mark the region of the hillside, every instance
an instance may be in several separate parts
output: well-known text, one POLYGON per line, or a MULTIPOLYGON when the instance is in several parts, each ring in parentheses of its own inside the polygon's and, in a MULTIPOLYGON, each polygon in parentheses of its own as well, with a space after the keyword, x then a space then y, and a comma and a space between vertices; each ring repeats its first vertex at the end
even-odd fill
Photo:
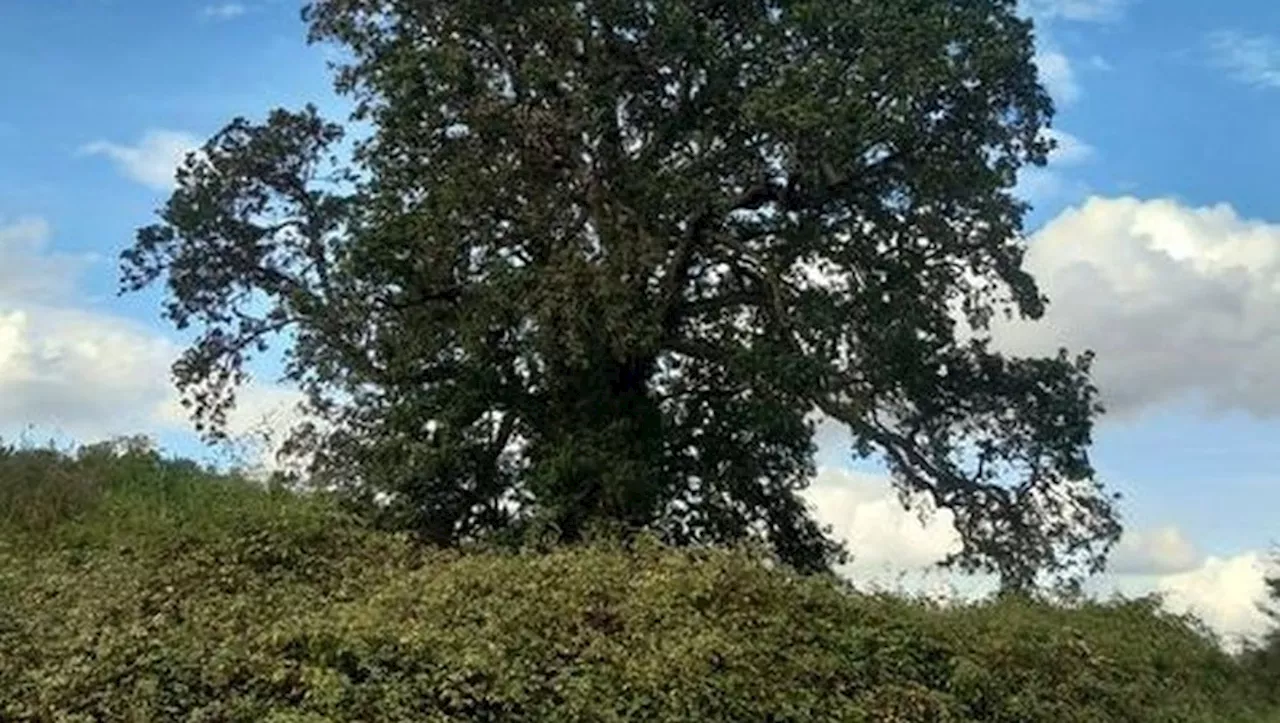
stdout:
POLYGON ((333 504, 167 460, 138 445, 93 448, 74 455, 35 450, 0 450, 0 720, 379 721, 511 720, 1036 721, 1280 721, 1259 683, 1186 620, 1161 613, 1151 601, 1086 604, 1069 609, 1020 599, 950 607, 893 596, 858 594, 827 578, 801 577, 763 565, 745 551, 679 551, 644 542, 628 550, 605 544, 540 552, 438 551, 418 548, 406 538, 369 529, 333 504))

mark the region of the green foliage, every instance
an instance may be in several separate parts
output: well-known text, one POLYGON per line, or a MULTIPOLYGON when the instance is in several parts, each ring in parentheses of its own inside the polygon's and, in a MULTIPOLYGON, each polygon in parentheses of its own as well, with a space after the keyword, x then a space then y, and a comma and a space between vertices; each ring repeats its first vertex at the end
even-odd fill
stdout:
POLYGON ((1266 578, 1268 597, 1262 606, 1263 611, 1272 621, 1273 627, 1261 641, 1246 651, 1245 656, 1251 669, 1262 684, 1274 692, 1275 698, 1280 699, 1280 547, 1272 555, 1272 573, 1266 578))
MULTIPOLYGON (((751 551, 672 549, 649 538, 536 553, 427 550, 406 537, 368 530, 327 502, 201 473, 145 454, 119 453, 99 459, 102 477, 86 481, 97 496, 40 529, 9 525, 0 534, 0 719, 7 721, 516 721, 774 721, 1191 722, 1268 720, 1260 696, 1235 662, 1180 619, 1158 612, 1151 600, 1059 608, 1012 595, 980 605, 948 607, 884 595, 858 595, 825 576, 805 577, 765 566, 751 551)), ((52 454, 43 463, 73 470, 79 462, 52 454)), ((63 484, 69 475, 49 475, 50 484, 63 484)))
POLYGON ((251 529, 283 515, 294 520, 311 519, 315 525, 324 526, 332 507, 323 495, 299 496, 233 475, 219 474, 186 460, 165 459, 146 438, 135 437, 87 446, 69 454, 52 447, 24 447, 0 445, 0 540, 5 544, 33 545, 43 549, 103 547, 125 539, 132 547, 153 541, 163 546, 173 544, 175 535, 184 540, 197 541, 228 534, 228 530, 251 529))
POLYGON ((953 511, 964 545, 953 562, 966 569, 995 569, 1010 588, 1026 589, 1039 575, 1096 567, 1119 532, 1112 500, 1094 481, 1087 450, 1097 405, 1087 357, 1009 358, 988 349, 987 322, 997 312, 1039 317, 1045 302, 1022 266, 1024 205, 1011 195, 1019 167, 1045 162, 1051 101, 1036 79, 1031 28, 1010 0, 653 0, 446 0, 322 0, 307 9, 312 40, 335 43, 348 64, 337 69, 337 87, 357 104, 352 125, 369 133, 344 146, 345 127, 322 120, 313 109, 272 112, 263 124, 237 118, 188 160, 158 224, 141 230, 124 257, 124 289, 166 284, 168 319, 201 333, 174 370, 198 421, 216 436, 249 358, 277 338, 286 342, 286 379, 304 388, 318 425, 299 429, 293 448, 314 454, 317 483, 388 495, 387 519, 437 544, 456 544, 497 535, 520 540, 531 529, 573 542, 600 523, 692 546, 757 539, 798 569, 824 570, 841 554, 798 495, 813 474, 813 410, 847 425, 856 454, 881 454, 901 486, 953 511))

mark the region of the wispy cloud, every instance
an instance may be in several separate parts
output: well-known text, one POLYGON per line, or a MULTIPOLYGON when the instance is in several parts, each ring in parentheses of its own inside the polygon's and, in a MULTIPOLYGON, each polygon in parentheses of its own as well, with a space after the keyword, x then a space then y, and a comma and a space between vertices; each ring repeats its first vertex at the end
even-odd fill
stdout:
POLYGON ((1057 129, 1046 129, 1042 134, 1055 143, 1054 149, 1050 152, 1047 165, 1043 167, 1028 166, 1021 169, 1014 192, 1020 197, 1036 205, 1047 204, 1053 202, 1068 202, 1084 195, 1087 189, 1084 185, 1071 179, 1065 169, 1080 166, 1094 159, 1096 152, 1093 146, 1074 135, 1057 129))
POLYGON ((1082 22, 1112 22, 1121 18, 1125 9, 1133 0, 1022 0, 1021 5, 1023 12, 1038 20, 1059 19, 1082 22))
MULTIPOLYGON (((1037 50, 1034 61, 1038 69, 1041 81, 1059 107, 1064 107, 1077 101, 1082 94, 1073 61, 1053 40, 1055 26, 1065 22, 1096 23, 1114 22, 1122 19, 1124 10, 1135 0, 1020 0, 1019 9, 1022 14, 1036 22, 1037 50)), ((1087 59, 1085 69, 1090 70, 1110 70, 1110 64, 1102 57, 1095 55, 1087 59)))
POLYGON ((176 170, 190 152, 197 148, 199 142, 193 135, 182 132, 163 130, 147 131, 135 145, 127 145, 101 140, 87 144, 80 149, 81 154, 103 156, 112 160, 123 174, 131 179, 158 190, 169 190, 174 186, 176 170))
MULTIPOLYGON (((0 217, 0 311, 19 301, 28 302, 42 302, 72 294, 75 289, 75 276, 92 261, 88 256, 55 253, 46 248, 53 229, 45 219, 32 216, 9 221, 0 217)), ((0 357, 4 356, 4 343, 0 341, 0 357)))
POLYGON ((1055 143, 1055 147, 1049 156, 1049 165, 1057 167, 1075 166, 1091 160, 1095 154, 1095 149, 1090 145, 1075 135, 1056 129, 1046 129, 1043 134, 1055 143))
POLYGON ((206 18, 217 20, 229 20, 241 16, 247 12, 247 8, 241 3, 230 2, 206 6, 203 10, 202 15, 206 18))
POLYGON ((1034 59, 1041 81, 1059 107, 1068 105, 1078 100, 1081 94, 1081 89, 1076 79, 1072 64, 1066 55, 1056 50, 1045 48, 1036 53, 1034 59))
POLYGON ((1213 64, 1227 71, 1236 80, 1255 87, 1280 90, 1280 41, 1268 35, 1253 35, 1234 30, 1219 30, 1208 35, 1208 43, 1213 64))
POLYGON ((1107 72, 1113 70, 1113 66, 1104 57, 1095 54, 1088 59, 1088 67, 1093 70, 1107 72))

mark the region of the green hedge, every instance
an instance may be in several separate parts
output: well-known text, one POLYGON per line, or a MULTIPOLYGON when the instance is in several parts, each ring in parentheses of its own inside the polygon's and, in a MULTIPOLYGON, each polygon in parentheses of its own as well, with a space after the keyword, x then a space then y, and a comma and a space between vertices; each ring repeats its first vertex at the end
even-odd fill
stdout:
POLYGON ((1264 695, 1236 662, 1178 618, 1159 613, 1151 601, 1083 605, 1069 609, 1017 599, 948 608, 892 596, 854 594, 832 581, 771 570, 744 551, 676 551, 646 542, 627 550, 604 544, 542 553, 446 552, 418 549, 404 538, 370 530, 320 500, 263 490, 133 451, 121 466, 76 473, 103 475, 60 519, 0 525, 0 721, 423 721, 474 720, 623 721, 1280 721, 1264 712, 1264 695))

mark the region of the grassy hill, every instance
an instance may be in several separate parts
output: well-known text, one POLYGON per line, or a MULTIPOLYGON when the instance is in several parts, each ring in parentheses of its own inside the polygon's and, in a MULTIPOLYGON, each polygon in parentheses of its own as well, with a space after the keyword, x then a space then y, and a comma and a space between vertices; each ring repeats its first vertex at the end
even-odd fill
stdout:
POLYGON ((605 544, 537 553, 423 550, 402 536, 372 530, 322 497, 304 497, 161 458, 140 445, 92 448, 73 455, 37 450, 0 450, 0 721, 356 721, 537 720, 562 721, 1280 721, 1277 694, 1183 619, 1162 613, 1151 600, 1061 607, 1018 599, 948 607, 893 596, 856 594, 832 579, 804 578, 764 565, 745 551, 680 551, 645 542, 627 550, 605 544))

